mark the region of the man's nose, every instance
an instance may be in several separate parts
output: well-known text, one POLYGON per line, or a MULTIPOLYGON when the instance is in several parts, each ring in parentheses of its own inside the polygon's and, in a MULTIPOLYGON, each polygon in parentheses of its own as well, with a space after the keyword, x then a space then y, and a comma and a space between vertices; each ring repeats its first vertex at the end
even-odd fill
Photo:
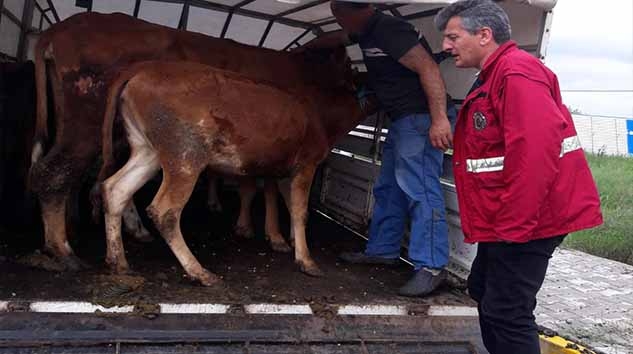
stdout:
POLYGON ((452 48, 452 46, 448 40, 446 39, 444 39, 442 43, 442 47, 443 51, 448 52, 450 52, 452 48))

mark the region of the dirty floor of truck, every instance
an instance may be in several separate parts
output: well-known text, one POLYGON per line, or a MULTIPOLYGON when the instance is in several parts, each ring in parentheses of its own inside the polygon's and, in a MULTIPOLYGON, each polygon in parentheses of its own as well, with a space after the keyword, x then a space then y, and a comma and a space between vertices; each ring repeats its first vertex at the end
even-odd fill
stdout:
MULTIPOLYGON (((86 225, 78 228, 72 244, 79 257, 90 265, 89 269, 73 273, 49 271, 35 267, 47 262, 47 257, 35 251, 41 243, 41 227, 26 231, 0 231, 0 300, 64 300, 87 301, 107 305, 171 302, 176 303, 277 303, 346 304, 350 303, 444 305, 472 305, 462 292, 447 286, 442 287, 432 296, 422 299, 399 298, 396 289, 407 281, 412 269, 407 264, 391 267, 343 264, 337 260, 337 254, 345 250, 361 250, 365 241, 317 213, 311 213, 307 229, 308 242, 313 257, 326 276, 319 278, 310 277, 301 273, 295 265, 293 254, 273 253, 263 236, 263 197, 258 193, 253 206, 256 236, 252 239, 232 237, 231 228, 237 214, 237 196, 233 191, 222 192, 224 212, 214 214, 207 212, 204 200, 192 200, 185 210, 182 225, 186 241, 203 266, 222 277, 222 285, 213 287, 203 287, 187 279, 175 257, 160 237, 146 245, 124 236, 127 258, 134 273, 127 276, 118 276, 110 273, 104 264, 105 244, 102 227, 86 225)), ((283 234, 288 235, 288 213, 281 215, 283 234)))

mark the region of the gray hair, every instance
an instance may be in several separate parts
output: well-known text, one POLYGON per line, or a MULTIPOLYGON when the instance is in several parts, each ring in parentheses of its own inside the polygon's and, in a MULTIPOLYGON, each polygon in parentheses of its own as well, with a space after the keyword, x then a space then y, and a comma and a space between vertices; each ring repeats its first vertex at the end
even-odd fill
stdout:
POLYGON ((438 30, 444 31, 450 19, 456 16, 460 17, 462 21, 462 27, 471 34, 475 34, 479 30, 484 27, 489 27, 492 31, 493 37, 497 44, 502 44, 511 39, 511 28, 508 16, 504 10, 498 5, 490 0, 462 0, 454 3, 441 10, 436 16, 434 20, 434 24, 438 30))

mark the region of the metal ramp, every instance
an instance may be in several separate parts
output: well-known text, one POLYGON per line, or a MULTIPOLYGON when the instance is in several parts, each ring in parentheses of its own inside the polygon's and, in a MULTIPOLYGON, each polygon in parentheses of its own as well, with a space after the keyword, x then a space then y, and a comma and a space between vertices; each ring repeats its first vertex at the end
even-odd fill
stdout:
POLYGON ((239 354, 298 353, 374 354, 381 353, 435 353, 458 354, 486 353, 480 340, 477 317, 391 316, 337 316, 326 318, 310 315, 162 315, 153 319, 134 315, 14 313, 0 315, 0 353, 84 354, 197 353, 239 354))

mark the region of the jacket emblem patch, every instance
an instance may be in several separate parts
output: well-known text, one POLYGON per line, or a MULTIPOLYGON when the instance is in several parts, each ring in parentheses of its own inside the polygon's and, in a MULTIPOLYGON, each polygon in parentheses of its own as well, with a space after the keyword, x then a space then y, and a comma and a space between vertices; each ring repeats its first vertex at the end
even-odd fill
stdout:
POLYGON ((483 113, 481 112, 475 112, 473 115, 474 126, 476 130, 480 131, 487 127, 487 120, 483 113))

